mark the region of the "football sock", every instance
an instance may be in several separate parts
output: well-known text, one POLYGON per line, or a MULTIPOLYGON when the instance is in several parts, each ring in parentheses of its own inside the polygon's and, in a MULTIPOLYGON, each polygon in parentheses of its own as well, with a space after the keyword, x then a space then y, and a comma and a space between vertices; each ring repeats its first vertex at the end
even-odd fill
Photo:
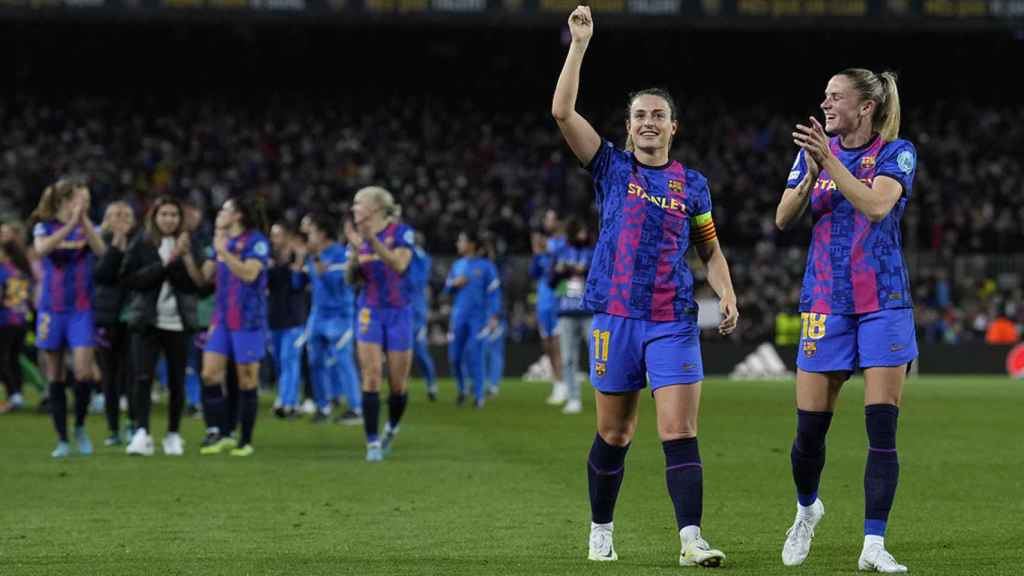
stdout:
POLYGON ((884 536, 889 513, 891 509, 898 483, 899 465, 895 441, 899 408, 893 405, 887 404, 875 404, 864 407, 869 446, 864 479, 865 505, 864 534, 874 536, 884 536))
POLYGON ((796 486, 798 503, 803 507, 810 507, 818 497, 818 487, 826 456, 826 437, 833 414, 832 412, 817 412, 798 410, 797 434, 791 449, 792 474, 796 486))
POLYGON ((662 443, 665 456, 667 489, 674 505, 678 529, 689 526, 700 526, 702 514, 702 465, 700 457, 697 437, 666 441, 662 443))
POLYGON ((588 481, 592 515, 592 522, 599 524, 605 524, 612 522, 614 508, 624 476, 624 461, 630 445, 620 446, 614 446, 607 444, 599 434, 595 434, 595 438, 590 451, 587 466, 588 481))

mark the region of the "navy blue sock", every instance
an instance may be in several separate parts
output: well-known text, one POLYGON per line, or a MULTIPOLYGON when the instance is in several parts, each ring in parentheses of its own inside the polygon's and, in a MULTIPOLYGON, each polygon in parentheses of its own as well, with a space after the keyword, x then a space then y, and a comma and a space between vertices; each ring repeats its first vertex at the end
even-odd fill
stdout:
POLYGON ((67 427, 67 400, 65 386, 64 382, 51 382, 49 385, 49 406, 54 426, 60 440, 64 442, 68 442, 67 427))
POLYGON ((212 386, 204 385, 202 388, 202 395, 203 415, 208 430, 215 429, 221 433, 225 432, 225 409, 223 393, 222 387, 218 385, 212 386))
POLYGON ((625 446, 613 446, 605 442, 600 434, 596 434, 590 451, 587 465, 588 481, 592 515, 592 522, 602 524, 612 522, 614 508, 624 475, 624 461, 629 448, 629 443, 625 446))
POLYGON ((363 391, 363 406, 364 428, 368 443, 377 441, 379 434, 379 422, 380 400, 379 392, 371 392, 363 391))
POLYGON ((224 406, 223 426, 221 428, 222 432, 225 436, 229 436, 233 434, 236 427, 239 423, 240 413, 240 390, 236 370, 233 366, 228 370, 225 387, 226 391, 224 406))
POLYGON ((817 412, 797 410, 798 418, 797 433, 791 451, 792 474, 796 486, 798 502, 803 506, 811 506, 817 498, 820 478, 825 462, 826 454, 825 440, 833 414, 832 412, 817 412))
POLYGON ((669 494, 674 505, 678 528, 681 529, 687 526, 700 526, 702 515, 702 491, 703 477, 697 437, 666 441, 662 443, 666 462, 666 480, 669 494))
POLYGON ((240 446, 244 446, 250 444, 258 410, 258 396, 256 388, 249 390, 240 390, 240 415, 241 431, 240 446))
POLYGON ((84 426, 91 400, 93 390, 95 383, 87 380, 85 381, 76 382, 75 389, 75 426, 80 427, 84 426))
POLYGON ((389 423, 392 429, 397 428, 406 408, 408 395, 406 392, 401 394, 390 394, 388 398, 389 414, 389 423))
POLYGON ((899 408, 888 404, 873 404, 865 407, 866 426, 869 442, 869 447, 864 479, 865 503, 865 516, 864 531, 865 535, 884 536, 889 513, 891 509, 898 483, 899 465, 895 440, 899 408))

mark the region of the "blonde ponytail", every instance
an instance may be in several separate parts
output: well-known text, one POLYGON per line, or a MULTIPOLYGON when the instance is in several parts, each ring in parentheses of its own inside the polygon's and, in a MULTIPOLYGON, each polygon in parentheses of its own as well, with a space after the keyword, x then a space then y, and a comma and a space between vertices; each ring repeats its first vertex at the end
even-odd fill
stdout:
POLYGON ((889 70, 879 74, 885 96, 882 106, 882 112, 880 116, 876 115, 880 123, 879 132, 884 141, 894 141, 899 137, 899 133, 901 117, 899 93, 897 87, 897 75, 889 70))

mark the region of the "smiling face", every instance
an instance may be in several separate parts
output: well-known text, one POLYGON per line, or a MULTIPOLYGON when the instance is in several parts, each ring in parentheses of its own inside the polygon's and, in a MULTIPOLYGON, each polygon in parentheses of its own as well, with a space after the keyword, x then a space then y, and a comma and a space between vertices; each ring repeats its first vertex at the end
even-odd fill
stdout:
POLYGON ((855 88, 850 78, 844 75, 836 75, 831 78, 825 90, 825 98, 821 104, 821 108, 825 115, 825 131, 832 135, 842 135, 854 133, 866 123, 870 127, 876 104, 871 100, 862 100, 855 88))
POLYGON ((160 206, 155 214, 154 219, 157 229, 162 236, 175 236, 179 233, 182 217, 181 213, 176 205, 167 203, 160 206))
POLYGON ((656 150, 669 148, 677 129, 677 123, 672 114, 672 110, 668 101, 660 96, 649 94, 641 94, 633 99, 630 105, 627 131, 635 147, 640 150, 650 153, 656 150))

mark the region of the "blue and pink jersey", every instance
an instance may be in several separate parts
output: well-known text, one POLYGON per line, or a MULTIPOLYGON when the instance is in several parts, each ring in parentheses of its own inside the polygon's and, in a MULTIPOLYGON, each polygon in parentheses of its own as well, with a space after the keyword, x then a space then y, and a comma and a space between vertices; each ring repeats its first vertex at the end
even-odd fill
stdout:
POLYGON ((25 324, 29 311, 31 292, 31 278, 25 274, 10 262, 0 263, 0 326, 21 326, 25 324))
MULTIPOLYGON (((414 287, 408 268, 401 275, 383 262, 375 252, 369 241, 364 241, 358 251, 358 260, 365 282, 359 295, 358 306, 362 308, 403 308, 411 304, 414 287)), ((404 224, 391 223, 376 235, 378 239, 389 250, 404 248, 414 251, 414 231, 404 224)))
POLYGON ((216 265, 216 288, 211 326, 220 325, 231 331, 250 331, 263 330, 267 325, 267 311, 269 243, 264 235, 257 231, 248 231, 228 240, 227 250, 244 262, 254 259, 261 263, 262 269, 254 281, 245 282, 228 268, 227 264, 218 258, 216 265))
MULTIPOLYGON (((43 277, 39 305, 40 311, 60 313, 92 310, 93 288, 93 272, 95 257, 88 244, 83 228, 79 225, 52 251, 42 258, 43 264, 43 277)), ((56 220, 36 223, 32 234, 36 238, 50 237, 66 224, 56 220)))
MULTIPOLYGON (((830 145, 832 152, 851 173, 870 188, 877 175, 894 179, 902 185, 903 192, 890 212, 879 222, 873 223, 845 198, 830 175, 824 169, 820 172, 811 195, 810 204, 813 221, 812 237, 800 300, 800 311, 827 314, 863 314, 885 309, 912 308, 909 280, 902 254, 900 220, 911 195, 917 160, 916 150, 911 143, 900 139, 888 143, 876 135, 867 145, 853 149, 842 148, 838 137, 831 138, 830 145)), ((787 187, 795 188, 806 174, 806 163, 801 150, 787 178, 787 187)))
POLYGON ((693 279, 685 258, 688 247, 715 239, 710 195, 706 178, 698 171, 686 168, 675 160, 657 168, 640 164, 632 153, 616 148, 608 141, 604 141, 587 168, 592 176, 600 212, 600 231, 586 285, 584 304, 589 311, 623 317, 660 322, 685 320, 696 314, 697 306, 693 296, 693 279))

